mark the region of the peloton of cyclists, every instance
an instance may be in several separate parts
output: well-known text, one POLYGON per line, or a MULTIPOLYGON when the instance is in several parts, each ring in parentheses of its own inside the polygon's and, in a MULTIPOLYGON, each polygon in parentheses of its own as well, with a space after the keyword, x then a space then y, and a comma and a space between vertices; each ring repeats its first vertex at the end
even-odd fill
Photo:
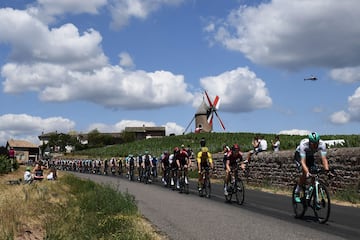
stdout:
POLYGON ((233 171, 237 171, 239 162, 242 162, 243 158, 242 156, 242 152, 240 152, 240 148, 238 144, 234 144, 231 149, 231 151, 229 151, 227 155, 226 166, 226 171, 224 181, 224 195, 228 195, 228 190, 227 192, 229 182, 230 180, 230 173, 233 171))
POLYGON ((212 156, 207 147, 202 147, 200 151, 197 153, 197 157, 198 175, 198 190, 201 191, 202 189, 203 184, 203 180, 202 171, 205 169, 211 167, 209 168, 214 169, 213 161, 212 156))
POLYGON ((307 178, 311 176, 309 170, 310 169, 315 166, 315 160, 314 155, 316 152, 320 152, 323 168, 328 172, 328 176, 331 177, 331 173, 329 171, 329 167, 327 157, 326 146, 325 142, 320 139, 320 135, 316 132, 311 132, 307 138, 301 140, 300 143, 296 149, 294 157, 295 163, 297 164, 298 168, 302 173, 298 181, 298 184, 296 188, 294 197, 296 202, 300 202, 299 193, 307 178))

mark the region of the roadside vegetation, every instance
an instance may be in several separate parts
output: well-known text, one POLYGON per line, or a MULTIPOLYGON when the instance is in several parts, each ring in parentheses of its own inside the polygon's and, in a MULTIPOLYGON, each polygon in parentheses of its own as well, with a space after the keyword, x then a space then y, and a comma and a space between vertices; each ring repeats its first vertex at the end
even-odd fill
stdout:
MULTIPOLYGON (((74 152, 73 155, 83 155, 91 157, 109 157, 118 156, 116 157, 126 156, 129 154, 142 154, 145 150, 149 150, 153 155, 158 156, 165 150, 171 151, 176 146, 181 146, 182 144, 192 147, 194 151, 199 150, 201 138, 205 138, 207 147, 209 148, 210 152, 221 152, 223 144, 231 145, 237 142, 240 146, 242 151, 248 151, 252 149, 251 141, 257 135, 263 135, 270 145, 270 141, 274 139, 275 134, 249 133, 201 133, 197 134, 191 133, 189 134, 174 136, 168 136, 161 138, 152 138, 143 140, 127 142, 121 144, 109 145, 104 147, 94 148, 74 152)), ((322 139, 327 140, 344 139, 346 143, 342 146, 335 146, 338 147, 360 147, 360 135, 323 135, 322 139)), ((280 137, 282 150, 294 150, 300 141, 305 136, 291 135, 279 135, 280 137)))
POLYGON ((29 184, 9 184, 9 181, 21 179, 23 172, 21 167, 18 171, 7 174, 0 175, 0 189, 1 193, 0 198, 0 239, 8 240, 15 239, 49 239, 53 240, 68 239, 76 240, 97 239, 165 239, 155 232, 150 224, 140 216, 134 198, 129 194, 116 191, 116 186, 108 186, 95 184, 94 182, 77 178, 70 174, 59 173, 59 179, 55 181, 49 181, 45 180, 29 184))

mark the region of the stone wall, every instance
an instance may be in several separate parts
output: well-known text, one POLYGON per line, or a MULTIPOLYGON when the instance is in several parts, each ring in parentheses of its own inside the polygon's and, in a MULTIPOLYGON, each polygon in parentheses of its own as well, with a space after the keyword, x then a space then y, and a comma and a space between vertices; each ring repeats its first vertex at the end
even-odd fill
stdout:
MULTIPOLYGON (((243 175, 244 180, 249 183, 263 185, 271 185, 281 187, 291 187, 294 183, 295 179, 298 179, 299 173, 298 173, 293 160, 294 151, 281 151, 276 153, 271 151, 267 152, 263 152, 252 156, 252 160, 249 166, 249 172, 247 176, 243 175)), ((360 148, 336 148, 332 149, 328 149, 327 155, 330 166, 334 168, 336 172, 336 177, 328 181, 326 176, 323 180, 328 183, 333 191, 344 189, 355 188, 359 193, 360 189, 360 148)), ((217 171, 217 177, 220 178, 224 176, 224 172, 222 162, 223 155, 220 152, 213 155, 217 171)), ((320 155, 316 154, 316 162, 321 165, 320 155)), ((243 156, 246 157, 246 152, 243 156)))

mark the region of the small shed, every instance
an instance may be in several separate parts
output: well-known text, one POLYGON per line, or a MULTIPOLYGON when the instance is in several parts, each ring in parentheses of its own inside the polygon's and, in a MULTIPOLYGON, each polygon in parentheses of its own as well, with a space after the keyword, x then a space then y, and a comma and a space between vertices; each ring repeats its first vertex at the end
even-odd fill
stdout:
POLYGON ((10 149, 14 149, 14 158, 21 164, 25 164, 25 163, 37 161, 39 158, 39 146, 30 142, 23 140, 16 140, 12 139, 7 141, 6 146, 7 150, 10 151, 10 149))

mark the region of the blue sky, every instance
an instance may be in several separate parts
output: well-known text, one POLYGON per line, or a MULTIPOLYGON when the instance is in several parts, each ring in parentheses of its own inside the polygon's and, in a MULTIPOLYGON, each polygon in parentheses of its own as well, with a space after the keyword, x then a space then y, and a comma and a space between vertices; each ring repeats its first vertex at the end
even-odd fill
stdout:
MULTIPOLYGON (((85 132, 97 129, 101 132, 120 132, 127 126, 165 126, 167 134, 174 133, 181 134, 189 123, 201 102, 204 89, 213 99, 218 94, 221 102, 218 112, 225 125, 227 132, 302 133, 315 130, 322 134, 359 134, 360 110, 360 27, 358 23, 360 8, 360 1, 316 0, 291 1, 285 0, 262 1, 184 0, 94 0, 80 1, 58 0, 13 0, 0 2, 0 68, 1 74, 0 145, 4 145, 9 138, 38 142, 37 136, 44 132, 58 131, 66 133, 70 131, 85 132), (318 77, 319 81, 303 81, 312 74, 318 77)), ((215 118, 214 131, 223 132, 215 118)), ((194 131, 194 122, 187 131, 194 131)))

